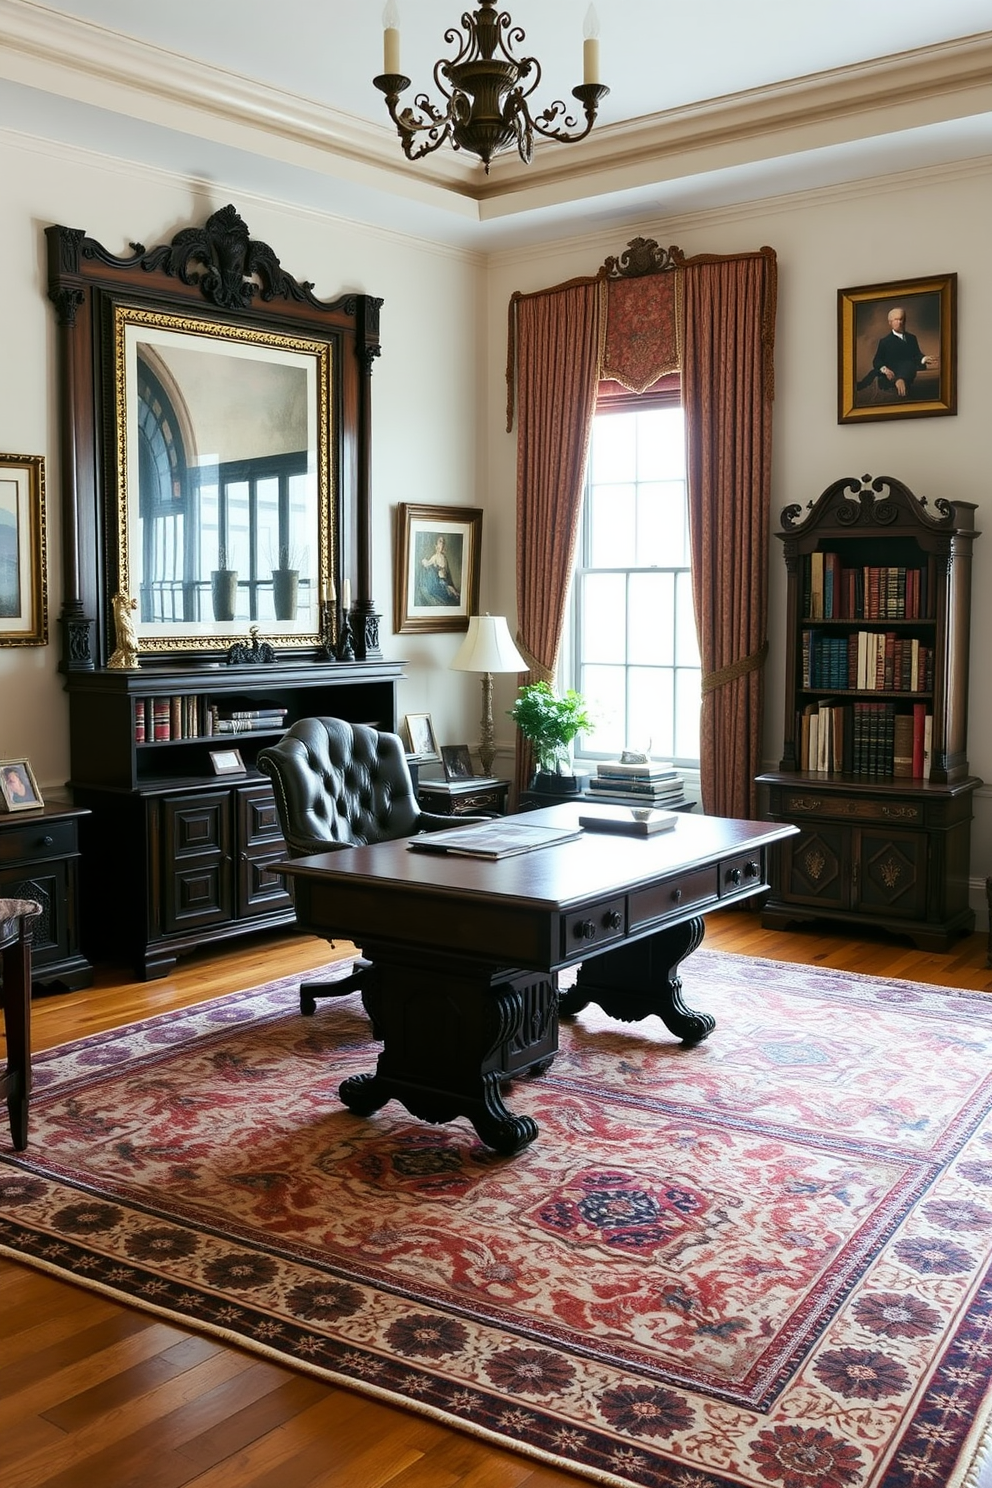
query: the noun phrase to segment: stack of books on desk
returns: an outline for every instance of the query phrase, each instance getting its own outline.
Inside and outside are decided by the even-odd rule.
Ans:
[[[629,764],[616,761],[599,763],[584,799],[619,805],[665,807],[681,801],[684,796],[684,778],[672,766],[656,762]]]

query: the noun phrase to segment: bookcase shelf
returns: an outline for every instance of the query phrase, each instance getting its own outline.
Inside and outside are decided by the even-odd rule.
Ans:
[[[208,663],[69,673],[66,680],[70,710],[71,786],[75,803],[92,814],[80,820],[84,862],[82,924],[90,959],[131,955],[138,977],[167,975],[179,955],[203,945],[292,922],[294,909],[284,882],[271,866],[285,856],[270,782],[256,770],[257,753],[299,718],[327,715],[391,730],[396,726],[395,690],[402,664],[375,660],[348,664],[280,660],[264,666],[227,666]],[[209,715],[266,709],[280,712],[279,726],[138,741],[135,722],[155,699],[167,699],[170,716],[201,724]],[[218,775],[212,767],[211,752],[238,749],[245,767],[244,773]]]
[[[954,936],[975,927],[968,900],[972,796],[981,782],[969,774],[966,747],[971,568],[975,508],[972,503],[924,502],[891,476],[835,481],[807,509],[791,505],[782,513],[782,539],[787,571],[784,745],[779,770],[758,777],[767,789],[770,819],[794,822],[801,832],[782,846],[762,922],[778,929],[802,919],[821,918],[877,926],[909,935],[923,948],[944,950]],[[831,675],[847,685],[829,685]]]

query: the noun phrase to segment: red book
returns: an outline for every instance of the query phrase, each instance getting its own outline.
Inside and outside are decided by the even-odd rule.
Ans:
[[[913,703],[913,710],[912,777],[922,779],[924,772],[924,746],[926,707],[926,703]]]

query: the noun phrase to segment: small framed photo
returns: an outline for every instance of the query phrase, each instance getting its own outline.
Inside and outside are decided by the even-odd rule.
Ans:
[[[41,808],[44,803],[27,758],[0,761],[0,809],[6,812],[11,812]]]
[[[209,750],[212,767],[216,775],[228,775],[245,773],[246,769],[240,751],[236,748]]]
[[[396,550],[394,581],[394,627],[397,633],[419,633],[467,630],[469,617],[477,611],[481,552],[482,509],[401,504],[397,513]]]
[[[468,745],[442,746],[441,754],[446,780],[451,782],[473,778],[474,772]]]
[[[419,761],[436,761],[440,757],[430,714],[406,714],[404,724],[405,734],[410,753]]]
[[[48,639],[47,594],[47,572],[44,457],[0,454],[0,646],[45,645]]]
[[[956,274],[838,290],[838,423],[956,414]]]

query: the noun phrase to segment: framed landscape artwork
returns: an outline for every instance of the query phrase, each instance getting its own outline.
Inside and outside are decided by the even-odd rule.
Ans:
[[[477,611],[479,586],[482,509],[402,504],[398,507],[394,583],[394,620],[396,633],[419,633],[467,630],[469,616]]]
[[[0,458],[0,646],[45,645],[48,639],[44,457],[2,454]]]
[[[956,414],[956,274],[838,290],[838,423]]]

